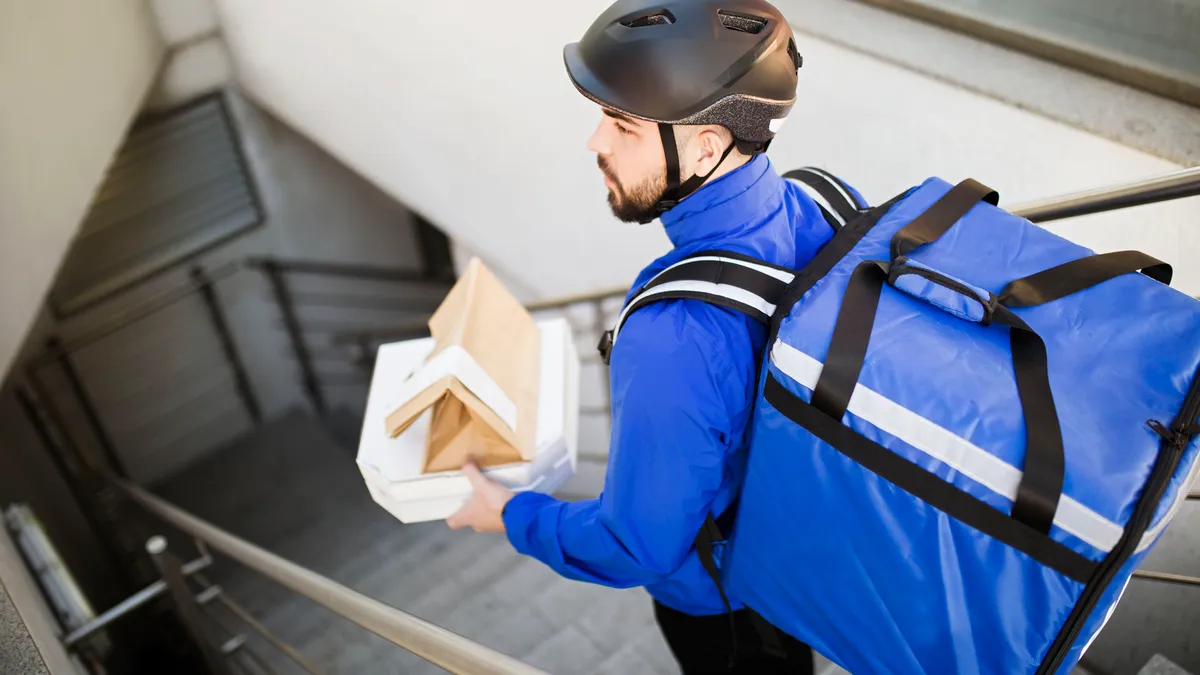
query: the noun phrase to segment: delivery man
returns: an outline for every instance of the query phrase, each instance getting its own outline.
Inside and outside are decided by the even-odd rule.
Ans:
[[[599,499],[567,503],[534,491],[514,495],[469,465],[464,469],[475,487],[473,498],[448,521],[451,527],[505,533],[517,551],[535,557],[565,577],[616,587],[644,586],[653,598],[656,618],[684,673],[813,673],[812,650],[785,635],[765,650],[766,632],[730,597],[728,606],[699,559],[693,544],[706,518],[727,513],[736,503],[746,464],[747,429],[755,399],[758,364],[767,338],[767,329],[744,314],[686,298],[653,303],[631,314],[611,355],[612,433],[605,486]],[[764,152],[794,103],[800,59],[790,29],[780,12],[763,0],[621,0],[605,10],[579,42],[565,47],[566,69],[578,90],[601,107],[603,116],[587,147],[596,154],[614,216],[624,221],[646,223],[659,218],[674,248],[640,273],[634,288],[687,255],[710,250],[728,251],[789,268],[803,267],[834,234],[818,203],[777,173]]]

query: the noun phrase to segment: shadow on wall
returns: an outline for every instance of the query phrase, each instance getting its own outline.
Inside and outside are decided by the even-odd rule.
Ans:
[[[64,443],[98,465],[123,466],[139,481],[161,480],[255,427],[256,415],[267,421],[297,406],[311,406],[294,345],[294,326],[304,335],[323,396],[330,407],[360,407],[367,391],[360,369],[332,342],[336,334],[355,327],[388,325],[425,316],[445,293],[450,244],[441,233],[311,143],[233,92],[225,92],[229,117],[239,131],[246,173],[256,189],[263,223],[247,230],[244,219],[231,229],[222,217],[243,208],[234,183],[218,183],[229,189],[205,192],[203,178],[224,166],[216,152],[158,157],[161,167],[122,173],[132,159],[123,155],[115,161],[113,175],[142,184],[140,188],[111,184],[101,191],[88,224],[99,233],[80,240],[108,244],[73,253],[63,279],[106,279],[156,256],[172,264],[148,277],[134,275],[135,283],[120,294],[64,316],[44,307],[25,344],[22,360],[26,364],[48,351],[47,340],[56,336],[70,352],[67,368],[57,359],[41,366],[39,399],[57,410]],[[0,392],[0,427],[8,431],[0,441],[0,503],[29,502],[92,601],[101,609],[122,596],[122,576],[112,564],[90,515],[99,512],[87,488],[76,495],[17,400],[15,390],[30,384],[24,366],[13,369]],[[261,264],[241,269],[248,259],[304,262],[281,272],[292,307],[292,326],[282,310],[276,286]],[[187,237],[208,227],[235,234],[208,248]],[[122,258],[134,245],[144,256]],[[88,292],[86,283],[71,287],[72,292]],[[195,275],[196,267],[204,270],[210,283]],[[163,226],[170,222],[185,224],[173,230]],[[193,185],[178,195],[170,189]],[[214,318],[219,311],[227,330]]]

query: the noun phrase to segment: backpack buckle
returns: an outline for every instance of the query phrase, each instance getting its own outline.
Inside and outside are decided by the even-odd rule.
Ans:
[[[597,349],[604,364],[609,366],[610,357],[613,345],[613,330],[610,329],[602,333]]]

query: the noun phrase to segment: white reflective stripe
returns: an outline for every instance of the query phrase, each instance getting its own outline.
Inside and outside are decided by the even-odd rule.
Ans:
[[[685,259],[666,268],[651,279],[652,281],[668,271],[692,262],[703,261],[714,261],[739,265],[756,271],[786,283],[791,283],[794,279],[795,273],[761,264],[732,258],[713,255],[715,256],[698,256]]]
[[[1009,500],[1015,500],[1022,472],[965,439],[870,389],[858,383],[849,402],[848,411],[885,432],[898,438]],[[1102,551],[1110,551],[1118,542],[1123,532],[1123,528],[1070,497],[1062,495],[1053,525]],[[771,351],[772,362],[790,378],[811,390],[816,386],[824,364],[777,339]]]
[[[844,188],[838,179],[828,172],[817,167],[805,167],[801,170],[824,177],[847,201],[851,205],[857,209],[860,205],[858,200]]]
[[[1114,614],[1116,609],[1120,602],[1132,579],[1132,574],[1126,581],[1118,595],[1116,601],[1110,606],[1105,615],[1105,617],[1096,628],[1081,651],[1081,656],[1087,652],[1095,640]]]
[[[787,179],[793,182],[803,189],[806,194],[817,203],[822,206],[826,213],[837,222],[839,226],[844,227],[846,223],[837,209],[833,208],[829,203],[816,189],[800,180],[793,178]]]
[[[638,296],[622,310],[614,329],[612,340],[614,344],[619,334],[627,315],[638,301],[644,298],[649,298],[666,293],[681,291],[690,291],[725,297],[758,310],[769,316],[773,315],[776,306],[763,298],[757,295],[738,287],[730,285],[688,280],[682,280],[663,284],[654,287]]]
[[[1200,473],[1200,453],[1193,459],[1193,463],[1176,496],[1175,501],[1167,513],[1159,523],[1145,532],[1135,553],[1139,553],[1152,545],[1154,541],[1170,523],[1181,507]]]

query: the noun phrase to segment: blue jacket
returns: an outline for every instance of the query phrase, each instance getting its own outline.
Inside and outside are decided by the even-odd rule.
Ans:
[[[503,514],[508,538],[517,551],[539,559],[564,577],[616,587],[644,586],[661,604],[697,616],[725,612],[718,590],[701,566],[692,544],[708,514],[719,515],[737,499],[746,466],[747,431],[755,400],[757,367],[765,348],[766,328],[740,313],[695,300],[668,300],[646,306],[629,316],[611,356],[612,432],[605,485],[600,498],[568,503],[537,492],[518,493]],[[817,205],[795,185],[781,178],[765,155],[704,186],[661,218],[674,249],[641,271],[632,289],[637,289],[658,272],[690,254],[708,250],[732,251],[798,270],[833,236]]]

